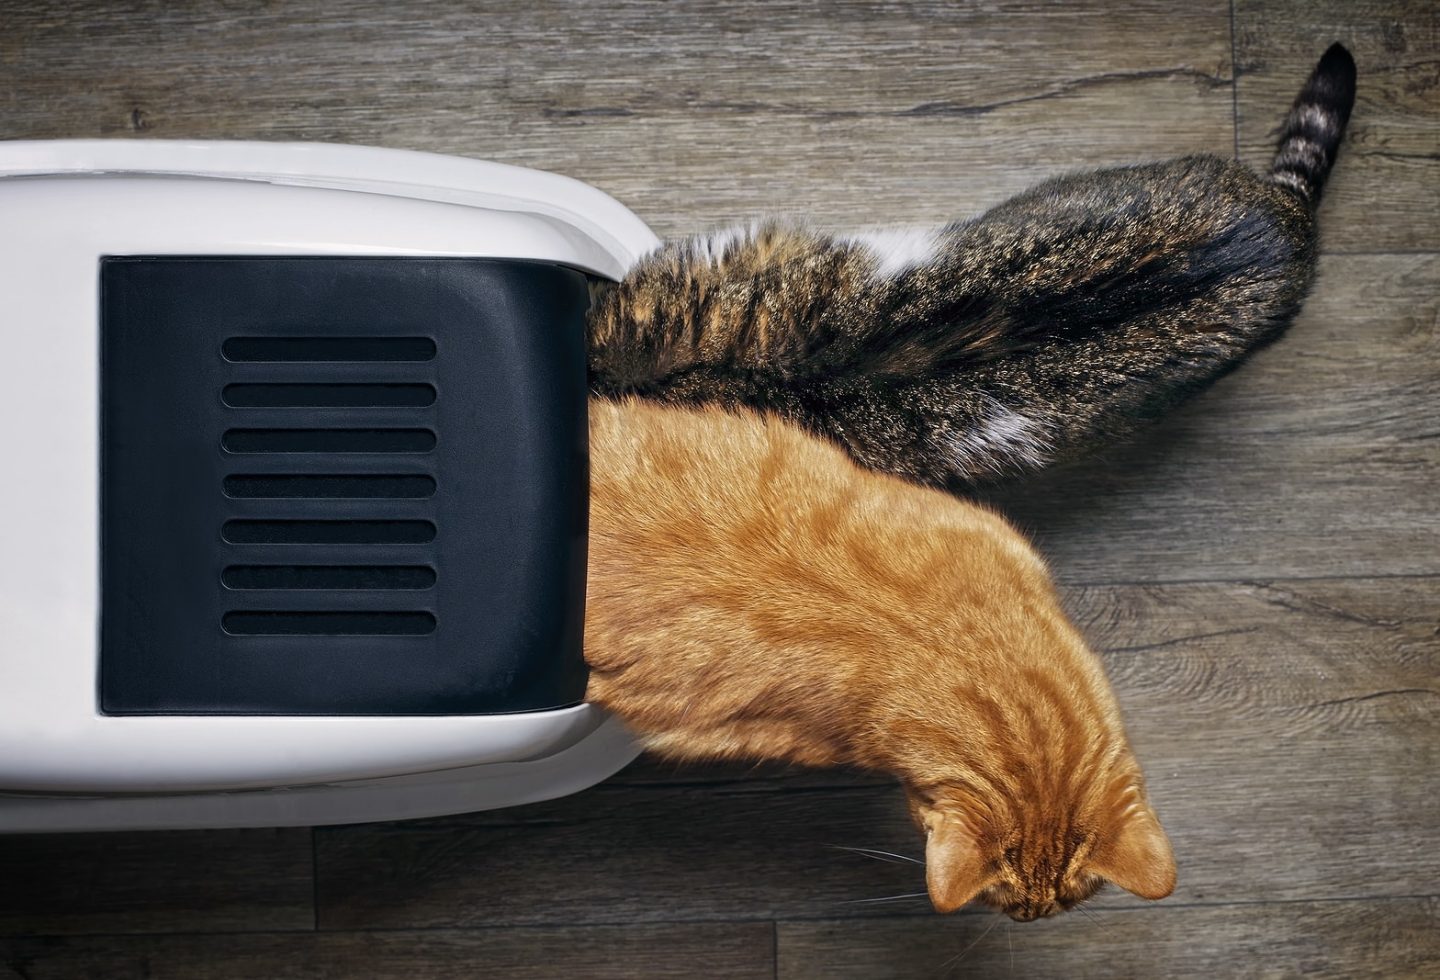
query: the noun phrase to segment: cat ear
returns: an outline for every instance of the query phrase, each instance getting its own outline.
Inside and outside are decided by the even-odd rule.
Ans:
[[[1176,867],[1170,843],[1153,812],[1146,807],[1128,815],[1115,836],[1101,847],[1090,864],[1090,870],[1138,897],[1153,900],[1164,898],[1173,891],[1176,881]]]
[[[954,912],[975,897],[987,883],[986,862],[976,844],[973,834],[957,821],[941,818],[930,822],[926,848],[927,887],[935,910],[943,914]]]

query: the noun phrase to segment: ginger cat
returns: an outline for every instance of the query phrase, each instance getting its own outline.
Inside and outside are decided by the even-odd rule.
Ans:
[[[915,822],[926,834],[927,885],[936,910],[949,913],[976,897],[1023,921],[1055,914],[1091,896],[1106,879],[1143,898],[1161,899],[1174,889],[1175,867],[1168,840],[1146,799],[1143,779],[1100,662],[1062,611],[1044,563],[1022,536],[986,508],[857,466],[843,450],[778,419],[642,402],[591,400],[592,487],[586,654],[592,672],[586,698],[615,712],[656,752],[676,759],[773,759],[813,766],[847,764],[893,773],[903,784]]]

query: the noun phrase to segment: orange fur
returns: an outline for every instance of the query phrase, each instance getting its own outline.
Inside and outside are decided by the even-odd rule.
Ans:
[[[591,418],[592,489],[586,656],[592,670],[587,698],[618,713],[658,753],[680,759],[762,758],[811,765],[849,764],[894,773],[906,788],[913,817],[927,835],[927,876],[935,908],[949,912],[977,896],[1021,920],[1052,914],[1089,896],[1105,878],[1147,899],[1169,894],[1176,874],[1168,842],[1150,807],[1103,668],[1061,609],[1044,563],[1020,533],[982,507],[856,467],[842,451],[783,422],[751,415],[595,400]]]

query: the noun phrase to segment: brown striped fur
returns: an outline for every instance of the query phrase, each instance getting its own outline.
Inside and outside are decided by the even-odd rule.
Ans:
[[[977,896],[1022,920],[1056,913],[1087,897],[1106,879],[1150,899],[1169,894],[1176,874],[1168,843],[1146,800],[1143,780],[1100,663],[1061,609],[1044,563],[1022,536],[990,510],[856,466],[842,451],[779,420],[741,413],[595,400],[591,420],[592,490],[586,653],[592,672],[587,698],[619,713],[653,751],[678,759],[764,759],[811,765],[848,764],[891,773],[900,778],[927,843],[927,880],[935,908],[948,912]]]
[[[1097,450],[1123,438],[1240,364],[1253,351],[1278,337],[1298,312],[1313,279],[1318,231],[1315,209],[1344,132],[1355,93],[1355,65],[1338,44],[1323,57],[1284,124],[1274,165],[1265,175],[1217,157],[1200,155],[1059,177],[1041,184],[975,218],[928,231],[834,235],[778,220],[670,243],[632,269],[620,283],[599,288],[590,323],[589,362],[592,387],[601,395],[632,393],[670,403],[742,406],[777,414],[832,440],[863,465],[923,484],[962,491],[994,477],[1026,473]]]

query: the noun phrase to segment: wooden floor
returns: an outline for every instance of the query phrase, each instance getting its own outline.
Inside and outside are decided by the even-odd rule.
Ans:
[[[1181,867],[1176,895],[1154,906],[1108,894],[1093,913],[1020,926],[981,910],[937,918],[922,898],[864,901],[923,890],[918,868],[864,860],[830,844],[919,853],[895,787],[860,774],[637,765],[595,789],[544,805],[413,823],[313,829],[0,838],[0,978],[538,977],[1440,977],[1440,215],[1440,6],[1430,0],[1238,0],[934,3],[597,2],[455,3],[36,0],[0,14],[0,137],[185,137],[334,140],[449,152],[562,171],[612,192],[666,235],[776,209],[810,214],[828,226],[941,221],[968,214],[1054,171],[1208,150],[1263,165],[1283,111],[1320,51],[1340,38],[1360,63],[1359,101],[1322,218],[1325,249],[1317,291],[1289,336],[1135,445],[997,500],[1038,536],[1066,585],[1067,604],[1107,660]]]

